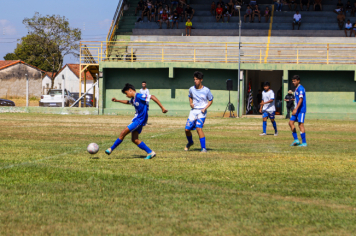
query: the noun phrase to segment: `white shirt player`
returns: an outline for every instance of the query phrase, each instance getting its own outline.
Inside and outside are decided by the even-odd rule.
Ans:
[[[262,100],[265,102],[269,102],[272,98],[273,100],[271,103],[265,104],[263,106],[262,112],[266,112],[271,113],[276,111],[275,106],[275,98],[273,90],[269,90],[268,92],[263,91],[262,94]]]
[[[140,91],[141,94],[150,95],[149,90],[148,88],[144,89],[141,88]]]
[[[207,105],[209,101],[213,100],[213,96],[209,88],[208,88],[204,86],[200,89],[196,89],[195,86],[192,86],[189,90],[189,94],[188,96],[193,99],[194,109],[204,109]]]

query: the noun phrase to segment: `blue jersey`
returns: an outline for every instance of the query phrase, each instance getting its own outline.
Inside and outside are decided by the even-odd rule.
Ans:
[[[306,102],[306,94],[305,89],[300,83],[295,91],[295,95],[296,107],[299,102],[300,98],[304,98],[303,99],[302,105],[299,108],[297,112],[298,113],[306,113],[307,109]]]
[[[131,104],[135,107],[136,113],[134,118],[133,118],[132,122],[136,122],[142,125],[142,126],[146,125],[148,118],[148,106],[151,96],[151,95],[136,93],[135,97],[130,100],[130,104]]]
[[[208,102],[213,100],[213,96],[209,88],[208,88],[204,86],[200,89],[196,89],[195,86],[192,86],[189,90],[189,94],[188,96],[193,99],[194,109],[203,109],[207,106]]]

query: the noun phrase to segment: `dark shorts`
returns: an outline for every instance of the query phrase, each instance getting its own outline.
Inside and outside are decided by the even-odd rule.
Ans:
[[[301,22],[301,20],[298,21],[294,20],[293,19],[293,23],[296,24],[300,24]]]

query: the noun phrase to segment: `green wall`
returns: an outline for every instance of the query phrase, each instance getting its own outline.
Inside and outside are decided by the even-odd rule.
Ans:
[[[307,113],[335,113],[339,114],[346,113],[356,113],[356,104],[355,100],[356,88],[356,83],[354,80],[354,72],[350,71],[289,71],[288,89],[294,89],[290,79],[296,74],[301,77],[301,84],[306,88],[307,102]]]
[[[104,69],[106,96],[104,100],[105,113],[115,113],[115,110],[121,110],[127,113],[131,108],[119,103],[110,102],[113,97],[120,99],[127,99],[121,90],[127,82],[134,85],[138,91],[141,87],[142,81],[146,81],[151,94],[155,95],[163,104],[169,110],[174,114],[179,112],[179,114],[185,113],[190,110],[188,95],[189,88],[194,85],[193,73],[199,69],[188,69],[178,68],[174,69],[174,78],[169,78],[169,68],[159,68],[151,69],[145,68],[135,69],[123,68],[119,69],[114,68]],[[226,80],[231,78],[234,82],[234,89],[231,93],[231,101],[236,107],[237,101],[237,70],[201,69],[199,70],[204,73],[203,85],[211,89],[214,96],[214,102],[209,111],[221,113],[224,112],[230,95],[226,89]],[[159,107],[154,102],[150,102],[150,111],[159,110]]]

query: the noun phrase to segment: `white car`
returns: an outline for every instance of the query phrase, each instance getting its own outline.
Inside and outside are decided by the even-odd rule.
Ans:
[[[46,107],[62,107],[62,99],[63,101],[62,94],[62,90],[58,89],[51,89],[53,90],[49,90],[47,95],[42,95],[39,104],[39,106]],[[71,106],[75,101],[75,100],[71,95],[69,91],[65,90],[64,102],[64,106],[67,107]]]

